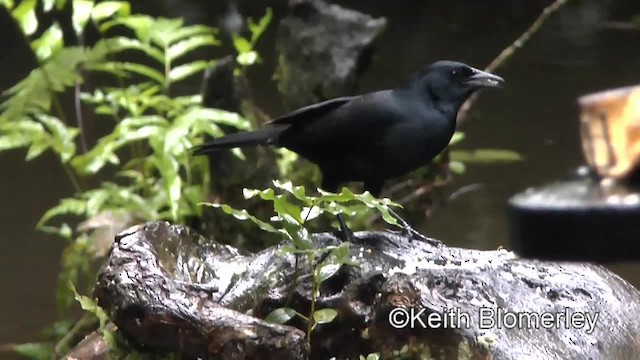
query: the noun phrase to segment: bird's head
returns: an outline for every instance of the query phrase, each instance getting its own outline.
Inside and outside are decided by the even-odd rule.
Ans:
[[[412,80],[412,86],[418,86],[420,91],[426,91],[433,100],[445,102],[457,107],[461,105],[466,99],[476,91],[483,88],[495,88],[500,87],[504,84],[504,79],[498,76],[472,67],[463,63],[451,61],[438,61],[428,66]]]

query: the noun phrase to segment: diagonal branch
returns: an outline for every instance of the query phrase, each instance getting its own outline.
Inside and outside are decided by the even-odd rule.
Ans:
[[[541,27],[548,18],[566,4],[570,0],[556,0],[553,3],[546,7],[538,17],[525,32],[520,35],[511,45],[504,49],[502,51],[485,69],[488,72],[492,72],[506,63],[507,60],[513,56],[516,51],[524,46],[530,39]],[[469,110],[477,99],[477,93],[469,98],[461,108],[458,113],[458,126],[467,119]]]

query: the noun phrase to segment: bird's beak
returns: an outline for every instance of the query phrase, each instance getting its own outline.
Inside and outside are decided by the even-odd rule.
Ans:
[[[465,84],[475,87],[480,88],[486,87],[493,88],[498,88],[503,86],[504,80],[502,77],[483,71],[478,69],[474,69],[474,74],[469,77],[465,80]]]

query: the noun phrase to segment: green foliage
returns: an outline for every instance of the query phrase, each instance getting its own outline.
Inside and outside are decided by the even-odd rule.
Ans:
[[[316,301],[321,285],[339,271],[343,265],[359,265],[349,257],[349,243],[345,242],[337,246],[315,248],[306,222],[325,214],[335,215],[339,213],[350,215],[376,209],[389,224],[398,225],[396,219],[389,214],[389,206],[400,206],[387,199],[377,199],[367,192],[363,194],[355,194],[345,187],[339,194],[325,192],[321,190],[319,196],[309,196],[303,186],[295,186],[290,182],[274,181],[274,188],[263,190],[244,189],[243,194],[245,199],[258,198],[272,203],[275,214],[269,222],[258,218],[248,213],[246,209],[238,210],[224,204],[205,204],[218,208],[242,221],[250,220],[264,231],[278,234],[289,243],[281,248],[281,254],[305,255],[309,268],[309,273],[312,277],[312,302],[310,314],[306,316],[286,307],[275,309],[265,319],[277,323],[285,323],[295,316],[299,316],[307,322],[308,327],[307,331],[308,341],[310,341],[312,332],[318,325],[329,323],[339,315],[335,309],[315,309]]]
[[[300,314],[293,309],[287,307],[284,307],[273,310],[264,320],[274,323],[279,324],[283,324],[287,322],[295,316],[298,315],[306,319],[308,319],[305,316]]]
[[[80,305],[82,309],[94,315],[99,320],[99,326],[98,330],[109,346],[110,350],[110,356],[113,358],[119,358],[119,356],[122,352],[118,343],[115,333],[107,328],[107,325],[110,321],[109,315],[97,303],[94,299],[79,294],[71,282],[69,282],[69,288],[74,295],[75,299]]]
[[[320,196],[307,195],[304,186],[293,186],[291,182],[282,183],[276,180],[273,185],[280,193],[273,189],[260,190],[246,189],[242,192],[246,200],[257,197],[272,202],[276,216],[271,219],[274,225],[249,214],[246,210],[235,209],[225,204],[205,204],[218,208],[240,220],[249,220],[253,222],[265,231],[279,234],[293,244],[297,250],[312,250],[311,238],[305,226],[307,221],[316,218],[325,213],[336,215],[340,213],[351,216],[375,208],[380,212],[384,220],[393,225],[398,225],[397,221],[389,212],[388,206],[400,206],[388,199],[377,199],[367,192],[360,194],[355,194],[347,188],[343,188],[340,194],[329,193],[320,190]]]
[[[380,355],[377,353],[371,353],[365,357],[362,355],[359,356],[359,359],[362,360],[378,360],[380,359]]]
[[[453,150],[450,154],[451,159],[454,160],[467,163],[486,163],[509,162],[521,161],[522,157],[517,153],[509,150],[499,149],[476,149],[471,151]]]
[[[202,208],[197,205],[205,199],[211,176],[206,158],[192,156],[189,150],[207,136],[222,137],[221,124],[248,131],[250,123],[238,114],[203,107],[200,95],[172,95],[174,85],[198,74],[216,62],[197,58],[197,50],[220,45],[216,29],[200,25],[185,26],[181,19],[154,18],[146,15],[131,14],[131,5],[126,1],[44,0],[41,6],[45,13],[72,6],[71,26],[82,44],[76,47],[65,44],[60,24],[54,21],[47,29],[37,19],[35,0],[17,2],[4,0],[0,4],[8,8],[34,53],[38,66],[24,79],[4,92],[0,106],[0,151],[24,149],[28,162],[47,152],[55,153],[76,191],[44,213],[37,226],[40,230],[62,237],[68,244],[62,255],[62,265],[56,297],[62,315],[77,299],[85,309],[96,313],[103,324],[106,319],[87,299],[78,296],[67,284],[84,285],[83,291],[89,291],[95,281],[93,261],[99,254],[95,249],[98,236],[91,233],[91,227],[72,227],[71,223],[97,223],[122,229],[129,222],[116,220],[143,221],[163,219],[179,223],[190,217],[201,215]],[[82,120],[104,122],[112,128],[94,144],[87,144]],[[61,101],[61,94],[78,87],[83,107],[76,107],[73,118],[67,118],[66,106]],[[259,23],[249,22],[252,34],[247,51],[256,52],[253,48],[270,21],[271,11]],[[35,357],[51,349],[46,346],[26,344],[17,349]],[[92,46],[82,45],[84,33],[87,28],[97,29],[101,38]]]
[[[252,65],[261,61],[258,53],[254,49],[257,42],[271,22],[273,14],[271,9],[267,8],[265,15],[256,23],[252,18],[248,18],[248,25],[251,35],[249,39],[246,38],[238,34],[232,34],[233,45],[237,52],[236,60],[242,67]]]
[[[54,347],[53,344],[43,343],[22,343],[24,344],[15,345],[13,348],[14,351],[22,356],[37,360],[47,360],[51,359],[51,355],[54,351]]]

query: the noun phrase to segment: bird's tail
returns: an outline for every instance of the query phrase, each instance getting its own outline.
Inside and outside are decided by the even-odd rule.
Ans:
[[[284,130],[284,128],[269,128],[260,130],[248,132],[241,132],[228,135],[215,139],[192,149],[194,155],[203,155],[215,152],[219,150],[241,147],[261,146],[274,144],[278,134]]]

